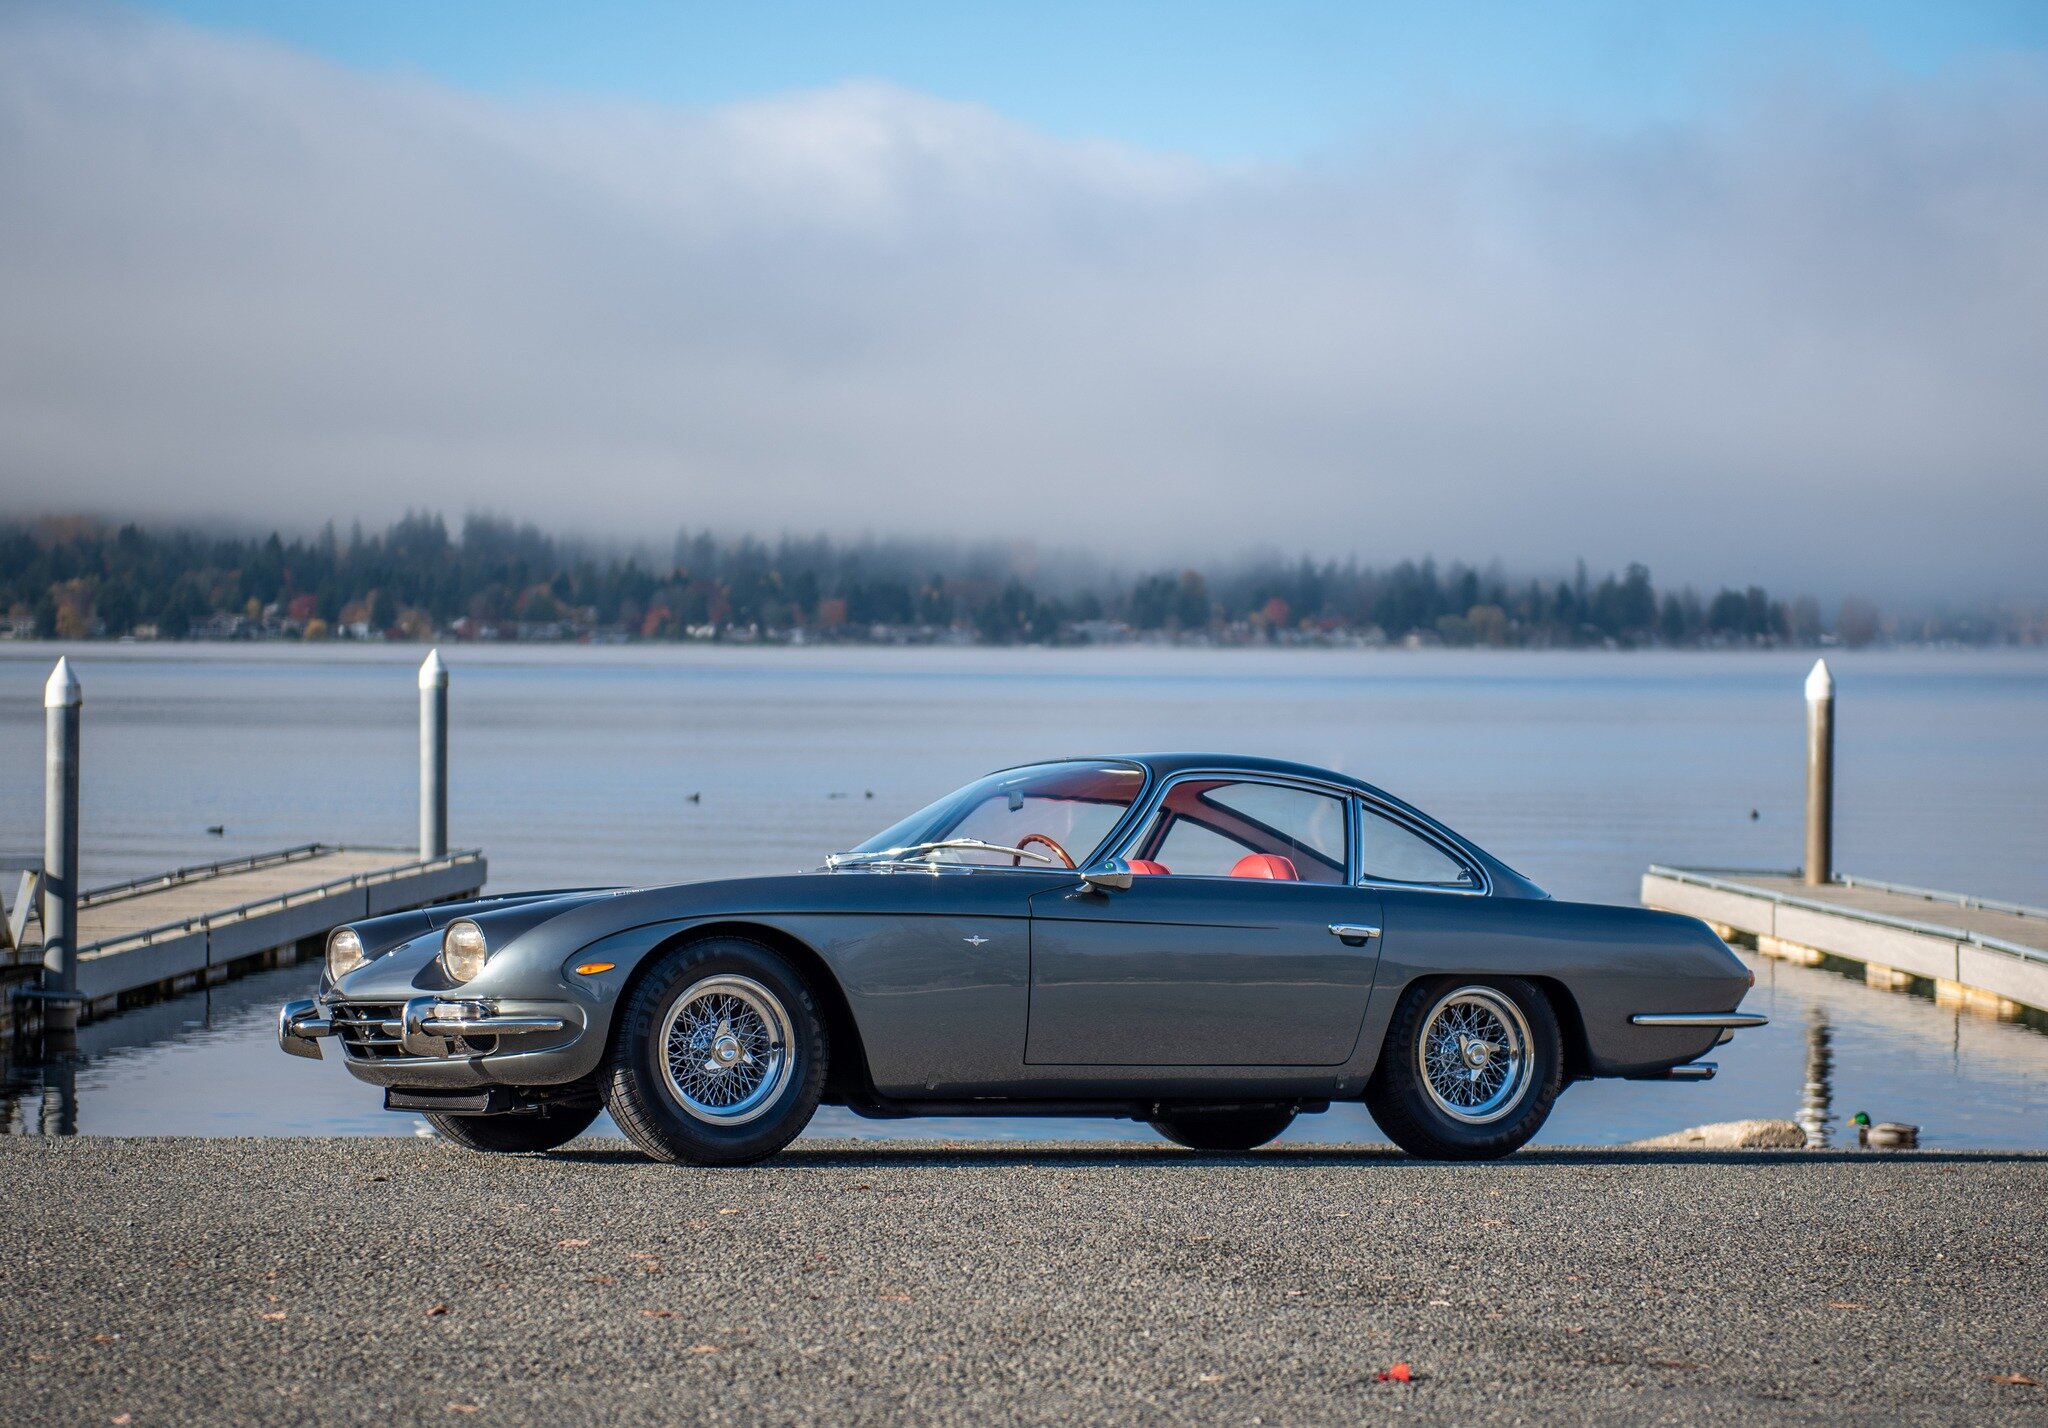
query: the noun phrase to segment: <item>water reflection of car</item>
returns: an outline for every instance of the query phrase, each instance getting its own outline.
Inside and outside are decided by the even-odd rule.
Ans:
[[[478,1149],[537,1152],[574,1138],[603,1110],[649,1155],[692,1164],[747,1163],[775,1153],[801,1131],[822,1101],[871,1117],[1037,1115],[1129,1117],[1197,1150],[1247,1150],[1336,1101],[1364,1101],[1384,1133],[1419,1156],[1475,1158],[1509,1154],[1538,1131],[1563,1087],[1587,1078],[1706,1079],[1713,1069],[1697,1058],[1757,1017],[1736,1012],[1752,977],[1703,922],[1657,911],[1557,901],[1482,849],[1404,802],[1339,773],[1266,759],[1182,754],[1049,762],[994,773],[916,812],[813,873],[496,899],[357,922],[331,934],[321,995],[282,1009],[280,1045],[309,1057],[332,1039],[351,1074],[385,1088],[388,1108],[423,1112],[448,1138]]]

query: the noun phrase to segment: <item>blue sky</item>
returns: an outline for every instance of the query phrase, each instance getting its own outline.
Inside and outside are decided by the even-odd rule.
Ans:
[[[1807,4],[989,5],[508,3],[0,0],[0,504],[178,519],[375,524],[409,509],[486,510],[604,535],[691,528],[1031,539],[1148,563],[1258,547],[1388,561],[1425,554],[1540,572],[1647,562],[1661,581],[1752,581],[1789,594],[2041,593],[2048,461],[2048,4]]]
[[[1896,0],[1661,3],[1271,3],[901,3],[768,0],[717,5],[608,0],[548,4],[522,0],[353,0],[343,3],[281,3],[277,0],[176,0],[148,7],[206,26],[263,35],[367,71],[413,73],[491,96],[607,96],[697,107],[869,78],[988,107],[1059,138],[1105,138],[1216,159],[1291,159],[1347,146],[1447,112],[1488,120],[1610,128],[1693,120],[1741,90],[1827,72],[1836,85],[1936,75],[1946,67],[2048,48],[2048,4],[2035,0]]]

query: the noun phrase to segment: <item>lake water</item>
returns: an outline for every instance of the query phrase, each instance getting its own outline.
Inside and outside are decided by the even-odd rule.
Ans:
[[[1632,903],[1646,863],[1787,868],[1799,860],[1804,676],[1812,656],[1787,654],[631,647],[452,648],[452,840],[489,854],[493,888],[646,882],[810,867],[940,793],[996,766],[1066,754],[1183,747],[1272,754],[1350,771],[1428,809],[1562,897]],[[83,857],[89,884],[308,841],[406,844],[416,833],[416,648],[90,645],[69,650],[86,690]],[[2048,904],[2048,652],[1831,654],[1839,690],[1838,865],[1857,874]],[[1761,960],[1749,1007],[1774,1018],[1717,1053],[1722,1075],[1708,1085],[1593,1084],[1567,1091],[1542,1140],[1609,1144],[1712,1120],[1797,1113],[1816,1036],[1830,1046],[1832,1113],[1919,1122],[1926,1145],[2048,1148],[2048,1037],[1822,973]],[[274,1007],[318,976],[301,966],[114,1017],[84,1030],[79,1064],[49,1072],[16,1068],[4,1113],[13,1129],[217,1134],[414,1132],[336,1064],[283,1058],[270,1040]],[[40,845],[42,684],[56,647],[0,644],[0,852]],[[814,1128],[824,1134],[1125,1137],[1146,1133],[1124,1122],[868,1122],[827,1111]],[[1361,1108],[1298,1120],[1292,1139],[1379,1139]]]

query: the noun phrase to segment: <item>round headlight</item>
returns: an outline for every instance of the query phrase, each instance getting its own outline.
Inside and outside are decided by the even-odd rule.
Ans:
[[[338,982],[341,977],[364,964],[366,959],[360,937],[352,927],[343,926],[333,930],[327,939],[326,950],[327,969],[331,980]]]
[[[452,922],[444,932],[440,957],[444,969],[456,982],[469,982],[483,969],[488,951],[484,933],[478,924],[468,918]]]

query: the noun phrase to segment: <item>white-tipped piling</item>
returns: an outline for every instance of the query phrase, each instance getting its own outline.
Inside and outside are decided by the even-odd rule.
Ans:
[[[77,1015],[77,931],[82,687],[65,658],[60,658],[45,685],[46,735],[46,796],[42,902],[44,1023],[46,1029],[62,1031],[75,1027]]]
[[[1834,680],[1825,659],[1817,660],[1804,683],[1807,708],[1807,766],[1804,879],[1809,885],[1824,885],[1832,880],[1832,843],[1834,768]]]
[[[448,849],[448,705],[449,671],[437,648],[432,650],[417,671],[420,696],[420,855],[423,860],[444,857]]]

